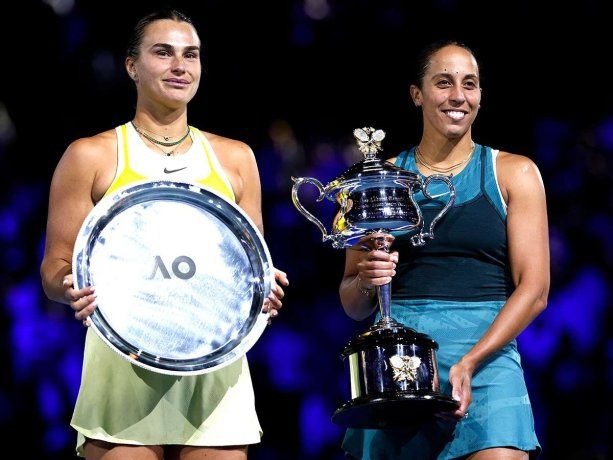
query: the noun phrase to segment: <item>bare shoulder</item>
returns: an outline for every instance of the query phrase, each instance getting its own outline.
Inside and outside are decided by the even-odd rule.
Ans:
[[[112,182],[117,166],[117,142],[114,130],[109,130],[90,137],[79,138],[70,144],[62,156],[54,173],[52,185],[69,188],[71,190],[78,184],[82,185],[84,190],[88,190],[88,195],[95,201],[99,200]]]
[[[79,164],[84,162],[93,165],[104,162],[109,160],[109,157],[114,157],[117,147],[117,142],[114,130],[109,130],[90,137],[80,138],[72,142],[65,151],[62,161],[67,160]]]
[[[537,188],[542,189],[543,186],[540,172],[536,164],[527,156],[500,151],[497,158],[496,169],[499,183],[504,196],[515,189],[524,188]]]
[[[238,164],[248,158],[253,158],[254,155],[252,149],[245,143],[241,141],[229,138],[208,132],[199,131],[208,139],[221,162],[236,163]]]

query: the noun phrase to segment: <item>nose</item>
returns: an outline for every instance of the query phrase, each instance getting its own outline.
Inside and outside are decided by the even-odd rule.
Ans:
[[[459,106],[463,104],[466,100],[463,89],[460,85],[454,85],[451,92],[449,99],[451,103],[457,106]]]
[[[175,55],[172,61],[172,72],[176,74],[181,74],[185,72],[185,63],[183,57],[179,55]]]

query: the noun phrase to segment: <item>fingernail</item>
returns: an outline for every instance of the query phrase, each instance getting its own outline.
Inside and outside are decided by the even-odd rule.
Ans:
[[[92,293],[96,290],[96,287],[92,286],[91,285],[90,290]]]
[[[395,276],[396,274],[396,270],[393,270],[392,272],[392,276]]]

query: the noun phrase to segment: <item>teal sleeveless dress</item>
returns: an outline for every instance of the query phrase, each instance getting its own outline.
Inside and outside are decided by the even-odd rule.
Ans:
[[[406,325],[430,336],[440,345],[437,355],[442,393],[452,395],[448,378],[450,369],[480,338],[492,323],[513,289],[509,266],[506,233],[506,206],[501,196],[496,179],[495,158],[498,152],[488,147],[476,145],[468,165],[451,179],[456,191],[456,202],[434,229],[434,238],[418,249],[409,243],[410,234],[398,234],[392,248],[399,251],[399,262],[392,286],[391,316]],[[401,429],[379,430],[348,429],[342,447],[352,457],[367,460],[402,459],[419,460],[444,460],[461,458],[480,450],[496,447],[511,447],[527,451],[533,459],[540,453],[540,447],[535,433],[533,416],[516,342],[513,340],[483,363],[474,374],[472,382],[472,399],[467,416],[457,422],[436,419],[415,430]],[[433,182],[427,189],[433,200],[426,200],[421,191],[415,196],[424,214],[426,228],[448,200],[448,188],[440,182]],[[412,150],[400,153],[396,165],[419,174]]]

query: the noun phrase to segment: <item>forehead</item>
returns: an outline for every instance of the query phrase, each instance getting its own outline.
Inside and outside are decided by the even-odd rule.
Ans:
[[[183,22],[166,19],[152,22],[145,29],[143,34],[142,45],[147,47],[157,43],[162,43],[169,44],[176,47],[195,46],[200,46],[200,40],[193,26],[187,22]]]
[[[478,75],[478,65],[473,55],[463,48],[456,46],[447,46],[442,48],[432,55],[429,61],[427,75],[432,75],[441,73],[456,74],[471,74]]]

